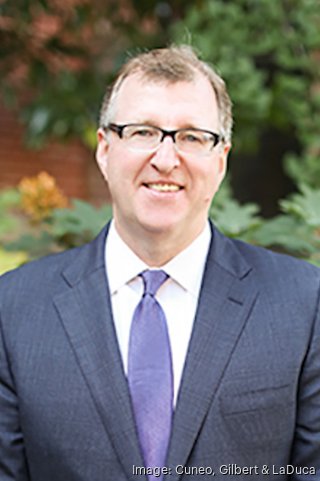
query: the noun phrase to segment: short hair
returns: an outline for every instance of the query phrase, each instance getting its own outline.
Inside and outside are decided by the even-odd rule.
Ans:
[[[232,116],[232,104],[226,88],[225,82],[212,66],[201,60],[192,47],[185,45],[171,46],[167,48],[161,48],[141,53],[136,56],[131,58],[123,65],[113,83],[106,93],[104,97],[100,113],[100,126],[106,125],[113,120],[116,106],[116,99],[120,89],[125,79],[134,74],[140,74],[143,79],[158,82],[176,83],[181,81],[192,82],[198,73],[204,75],[209,81],[215,93],[217,102],[221,134],[225,142],[231,141],[233,119]]]

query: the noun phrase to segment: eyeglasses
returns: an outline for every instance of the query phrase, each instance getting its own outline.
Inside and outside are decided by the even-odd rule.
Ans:
[[[195,128],[186,128],[174,130],[166,130],[155,126],[140,124],[132,124],[118,125],[110,122],[107,126],[103,126],[104,130],[110,130],[118,134],[119,138],[125,141],[129,149],[144,152],[149,152],[158,148],[163,140],[167,137],[171,137],[178,151],[188,154],[203,155],[209,154],[212,149],[222,140],[222,137],[216,133],[207,130]]]

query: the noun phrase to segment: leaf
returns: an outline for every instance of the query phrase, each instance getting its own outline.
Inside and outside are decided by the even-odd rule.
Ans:
[[[54,245],[54,239],[47,231],[42,231],[34,235],[30,234],[26,234],[15,240],[7,243],[4,246],[6,250],[11,252],[16,251],[23,251],[27,252],[30,259],[37,258],[48,254],[58,250],[57,246]]]
[[[257,214],[259,211],[258,205],[252,204],[240,205],[235,199],[227,199],[223,206],[216,208],[214,202],[210,211],[210,216],[221,231],[227,235],[232,237],[239,236],[247,231],[257,227],[261,221]]]
[[[293,215],[304,220],[309,226],[314,227],[320,227],[320,189],[313,189],[305,184],[302,184],[300,187],[301,193],[293,194],[290,199],[280,201],[281,208],[285,212]]]
[[[280,215],[272,219],[263,223],[253,234],[253,241],[257,244],[267,247],[280,247],[286,251],[284,252],[295,254],[303,253],[314,254],[320,247],[320,243],[317,239],[312,229],[304,223],[293,217],[286,215]]]
[[[52,231],[53,235],[59,238],[60,237],[71,234],[82,237],[83,236],[91,238],[95,237],[106,223],[111,217],[112,213],[111,207],[107,205],[104,206],[99,209],[84,201],[75,198],[72,203],[72,208],[68,209],[56,209],[53,214],[53,220]]]

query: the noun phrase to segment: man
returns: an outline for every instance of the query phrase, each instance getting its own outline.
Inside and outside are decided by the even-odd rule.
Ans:
[[[1,345],[0,373],[0,481],[100,481],[179,480],[240,479],[320,480],[320,371],[319,270],[309,264],[225,238],[208,221],[208,208],[224,177],[231,138],[231,104],[222,79],[206,64],[200,61],[190,48],[181,46],[151,51],[130,60],[122,69],[102,107],[96,159],[111,191],[114,219],[91,244],[32,263],[3,277],[0,286]]]

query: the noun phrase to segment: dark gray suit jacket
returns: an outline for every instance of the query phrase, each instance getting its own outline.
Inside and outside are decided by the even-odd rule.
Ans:
[[[171,471],[167,481],[211,480],[214,469],[216,480],[320,480],[320,370],[319,269],[300,261],[228,239],[215,230],[209,252],[196,316],[175,413],[167,464]],[[133,466],[143,466],[142,462],[126,379],[124,374],[113,323],[104,260],[105,229],[96,240],[85,246],[31,263],[2,277],[0,285],[0,481],[145,481],[145,475],[133,475]],[[289,465],[319,470],[317,475],[290,474],[290,466],[283,475],[279,469]],[[249,474],[233,475],[233,467],[225,474],[229,464],[257,468]],[[270,469],[269,475],[257,475],[264,464]],[[181,466],[189,466],[183,475]]]

